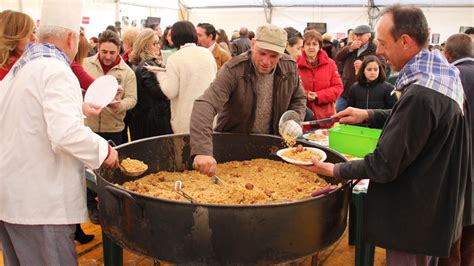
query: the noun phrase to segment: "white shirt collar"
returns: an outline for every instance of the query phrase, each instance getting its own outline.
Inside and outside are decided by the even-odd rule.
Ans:
[[[181,49],[188,47],[196,46],[196,44],[194,43],[187,43],[185,44],[180,46],[180,50]]]
[[[454,61],[450,64],[455,65],[456,65],[463,62],[468,61],[474,61],[474,58],[466,57],[459,59]]]
[[[216,45],[216,42],[215,42],[209,47],[208,48],[210,52],[211,50],[211,53],[214,49]]]

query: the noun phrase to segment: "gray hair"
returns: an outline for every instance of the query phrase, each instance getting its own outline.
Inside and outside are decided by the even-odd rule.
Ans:
[[[79,33],[77,32],[72,31],[72,30],[57,26],[41,26],[37,31],[37,35],[39,42],[43,42],[52,39],[65,40],[70,32],[74,33],[75,38],[78,39],[79,37]]]
[[[471,57],[474,55],[473,50],[474,49],[473,42],[470,37],[470,36],[464,33],[457,33],[459,34],[454,34],[449,37],[446,42],[445,49],[445,50],[453,59],[453,61],[462,58],[467,57]]]

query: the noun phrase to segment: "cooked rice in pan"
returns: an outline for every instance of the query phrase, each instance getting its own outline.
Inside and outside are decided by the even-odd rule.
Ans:
[[[214,184],[213,179],[195,171],[173,172],[160,172],[148,175],[137,180],[124,183],[120,186],[125,189],[149,196],[180,201],[188,201],[174,191],[175,183],[178,180],[182,181],[182,190],[199,203],[226,204],[263,204],[276,202],[300,200],[310,198],[312,192],[320,190],[330,185],[315,174],[294,165],[282,162],[265,159],[255,159],[248,161],[233,161],[217,165],[217,174],[224,184]]]

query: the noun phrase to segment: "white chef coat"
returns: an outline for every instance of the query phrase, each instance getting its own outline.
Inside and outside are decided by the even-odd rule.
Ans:
[[[10,223],[21,224],[71,224],[87,222],[86,193],[84,165],[97,169],[107,157],[108,145],[106,141],[83,125],[82,96],[78,80],[67,65],[55,58],[41,58],[29,62],[14,75],[11,70],[0,85],[0,220]]]

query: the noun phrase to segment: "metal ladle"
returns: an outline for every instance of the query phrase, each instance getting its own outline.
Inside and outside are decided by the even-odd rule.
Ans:
[[[144,164],[146,165],[146,168],[143,170],[134,172],[130,171],[129,171],[122,166],[121,161],[120,161],[118,165],[122,173],[126,176],[132,177],[136,177],[142,174],[148,170],[148,165]],[[111,147],[115,147],[117,146],[114,141],[110,140],[108,140],[108,144],[109,143]]]
[[[122,166],[121,162],[119,162],[119,168],[124,175],[131,177],[136,177],[142,174],[148,170],[148,166],[143,170],[134,172],[130,171],[129,171]]]
[[[281,136],[288,136],[295,139],[303,135],[303,130],[302,125],[310,125],[325,124],[337,122],[339,121],[339,118],[329,118],[302,122],[299,114],[292,110],[287,110],[281,117],[279,121],[279,132]]]
[[[279,121],[279,132],[282,137],[288,136],[295,139],[303,135],[303,129],[301,125],[301,120],[300,115],[296,112],[292,110],[288,110],[282,115]]]
[[[182,189],[182,181],[178,180],[177,180],[174,185],[174,191],[179,195],[183,197],[192,203],[196,203],[196,199],[195,201],[189,194],[185,193]]]
[[[212,179],[213,183],[219,185],[225,185],[224,181],[216,175],[214,175]]]

